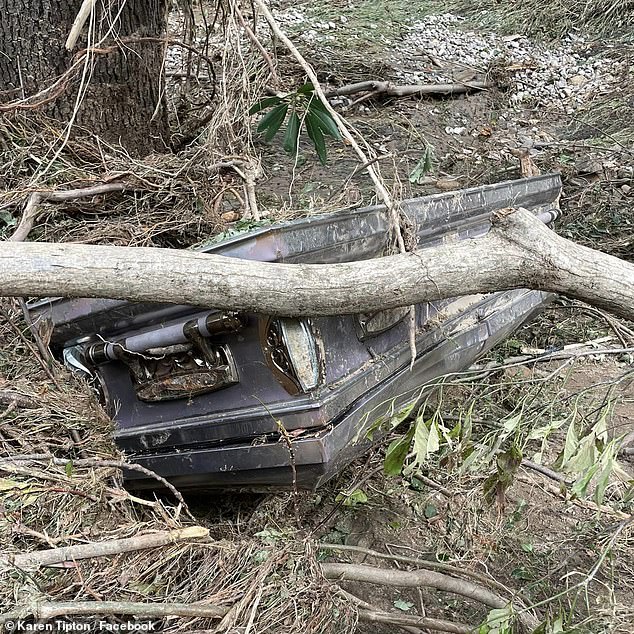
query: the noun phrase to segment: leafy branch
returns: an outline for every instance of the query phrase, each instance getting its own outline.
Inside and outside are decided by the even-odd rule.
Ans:
[[[315,94],[313,83],[308,82],[295,91],[281,96],[266,97],[253,105],[249,112],[252,116],[264,110],[269,110],[261,119],[257,128],[257,132],[262,134],[265,141],[270,142],[286,122],[286,126],[283,138],[283,149],[293,156],[297,155],[300,135],[304,128],[308,138],[312,141],[321,163],[325,165],[327,160],[326,136],[330,136],[336,140],[342,139],[335,120]]]

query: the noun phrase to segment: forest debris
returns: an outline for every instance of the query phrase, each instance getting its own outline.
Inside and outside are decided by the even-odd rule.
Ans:
[[[627,319],[634,317],[634,265],[610,255],[579,245],[556,234],[525,208],[500,210],[492,214],[492,230],[482,237],[364,261],[325,265],[258,262],[189,251],[66,244],[6,243],[0,255],[0,296],[59,295],[61,288],[67,297],[94,297],[189,304],[223,309],[262,312],[272,315],[312,316],[369,312],[457,296],[518,288],[531,288],[560,294],[587,302]],[[90,278],[77,274],[79,266],[91,266]]]
[[[527,148],[521,148],[517,149],[510,149],[511,154],[520,159],[520,174],[522,178],[527,178],[540,175],[541,172],[532,159],[530,152]]]

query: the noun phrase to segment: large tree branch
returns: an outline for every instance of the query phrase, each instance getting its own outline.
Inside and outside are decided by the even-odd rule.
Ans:
[[[595,305],[627,319],[634,319],[634,264],[574,243],[555,234],[527,211],[507,209],[494,213],[492,230],[482,238],[453,242],[415,252],[358,262],[320,265],[264,263],[193,252],[161,249],[38,243],[4,243],[0,249],[0,296],[39,296],[98,297],[188,304],[277,315],[319,315],[367,312],[463,295],[519,288],[531,288],[563,294]]]

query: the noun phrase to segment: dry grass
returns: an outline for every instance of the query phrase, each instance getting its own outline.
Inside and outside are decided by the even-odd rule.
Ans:
[[[480,25],[499,32],[513,33],[517,32],[546,39],[557,39],[572,33],[591,39],[607,36],[613,39],[620,36],[626,41],[632,41],[634,34],[634,4],[629,0],[553,0],[547,3],[531,0],[524,2],[514,2],[494,0],[485,0],[475,3],[464,0],[452,0],[448,3],[441,3],[444,7],[471,18]]]

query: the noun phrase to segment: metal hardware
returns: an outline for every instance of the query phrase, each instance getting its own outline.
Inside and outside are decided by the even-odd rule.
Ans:
[[[319,386],[323,379],[323,364],[317,339],[307,319],[275,318],[268,318],[261,321],[260,336],[263,353],[267,364],[273,372],[276,378],[290,394],[307,393]]]
[[[153,358],[153,357],[124,353],[125,361],[130,370],[132,380],[137,396],[141,401],[154,402],[188,398],[222,389],[239,382],[239,376],[235,362],[228,346],[211,344],[207,339],[201,337],[189,346],[189,350]]]

